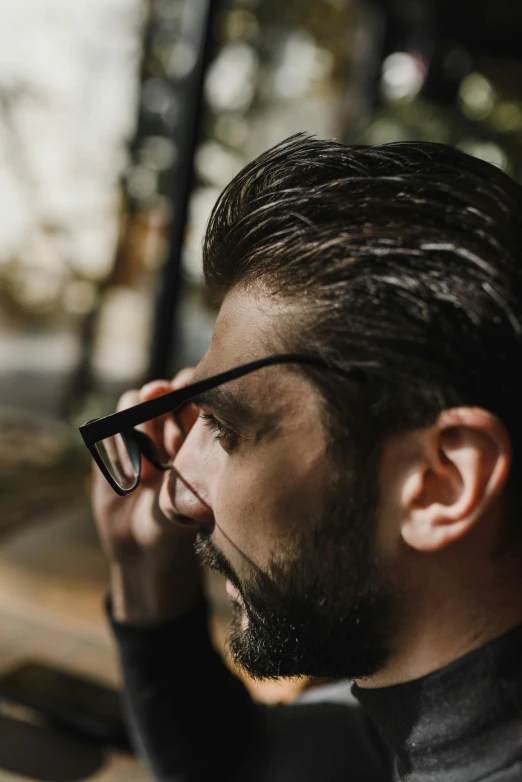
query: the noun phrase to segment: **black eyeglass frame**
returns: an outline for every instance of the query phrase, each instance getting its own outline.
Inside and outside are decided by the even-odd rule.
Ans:
[[[329,363],[321,357],[307,354],[276,354],[241,365],[138,404],[134,406],[85,423],[79,429],[84,442],[101,471],[113,489],[121,496],[126,496],[138,487],[140,479],[140,460],[134,465],[137,471],[135,483],[129,488],[122,488],[111,474],[96,448],[96,444],[107,438],[120,434],[125,440],[132,431],[133,438],[138,438],[138,447],[141,453],[159,469],[170,469],[170,465],[163,465],[154,458],[154,447],[151,452],[146,442],[153,443],[146,435],[133,429],[138,425],[170,412],[174,414],[180,408],[205,392],[264,367],[277,364],[303,364],[333,371],[352,379],[365,379],[365,374],[359,367],[340,368]]]

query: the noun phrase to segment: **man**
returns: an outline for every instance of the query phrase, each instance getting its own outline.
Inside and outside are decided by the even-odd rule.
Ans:
[[[161,633],[166,621],[193,623],[201,593],[200,568],[191,546],[195,537],[200,558],[227,576],[227,588],[236,611],[229,644],[235,659],[256,677],[305,675],[354,678],[354,693],[396,756],[402,780],[522,780],[522,533],[520,523],[519,452],[522,441],[520,361],[522,342],[522,198],[519,186],[496,168],[442,144],[414,143],[352,148],[299,136],[278,145],[245,168],[224,191],[210,219],[204,247],[205,277],[222,302],[210,349],[190,378],[191,384],[264,357],[280,357],[200,393],[176,418],[163,414],[141,427],[156,447],[155,456],[136,434],[142,467],[128,484],[129,497],[118,497],[99,475],[93,504],[111,567],[113,612],[124,648],[125,623]],[[239,748],[255,735],[255,717],[238,704],[238,719],[226,725]],[[121,409],[171,391],[172,385],[158,381],[123,397]],[[201,742],[227,734],[201,714]],[[195,714],[181,713],[174,703],[171,723],[197,725]],[[164,666],[159,679],[149,670],[148,685],[169,686]],[[132,469],[138,469],[127,432],[122,429]],[[133,659],[133,677],[151,662]],[[195,660],[187,675],[198,673]]]

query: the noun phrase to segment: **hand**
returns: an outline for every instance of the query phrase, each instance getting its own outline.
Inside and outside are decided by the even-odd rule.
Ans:
[[[158,505],[158,495],[165,475],[142,457],[140,483],[134,492],[124,497],[117,495],[94,465],[92,500],[93,511],[103,549],[110,563],[113,613],[119,621],[155,621],[180,614],[199,598],[201,591],[201,572],[193,548],[196,531],[183,525],[177,525],[163,516]],[[190,406],[181,411],[183,431],[170,413],[138,427],[153,440],[162,460],[172,460],[197,417],[197,413]],[[171,381],[154,381],[137,390],[128,391],[121,398],[116,409],[121,410],[189,384],[193,375],[194,369],[184,369]]]

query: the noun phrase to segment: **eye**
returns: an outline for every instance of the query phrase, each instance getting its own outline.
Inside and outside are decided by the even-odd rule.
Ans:
[[[200,413],[200,417],[203,421],[205,426],[212,431],[215,432],[215,440],[219,441],[225,451],[230,452],[239,444],[240,438],[239,434],[228,427],[220,421],[211,413]]]

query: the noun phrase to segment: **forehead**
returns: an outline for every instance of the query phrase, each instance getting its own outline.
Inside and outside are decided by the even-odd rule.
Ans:
[[[233,289],[226,297],[221,307],[215,324],[210,348],[198,367],[198,375],[204,372],[205,375],[214,374],[237,365],[258,359],[277,351],[274,347],[268,347],[275,343],[276,326],[278,314],[282,307],[264,295],[237,289]]]
[[[239,365],[283,351],[277,341],[277,324],[284,308],[281,304],[262,294],[233,289],[224,300],[215,325],[210,348],[197,367],[195,379],[211,376]],[[223,387],[227,392],[232,391],[235,398],[241,397],[256,407],[273,412],[285,410],[298,397],[305,408],[305,397],[313,393],[309,381],[286,365],[275,365],[262,368],[235,380]]]

